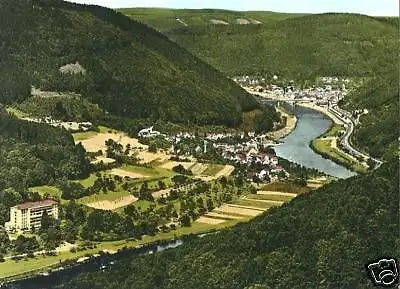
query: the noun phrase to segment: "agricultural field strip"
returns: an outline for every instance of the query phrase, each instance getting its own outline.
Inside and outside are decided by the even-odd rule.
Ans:
[[[214,212],[210,212],[205,215],[207,217],[212,217],[226,219],[243,219],[243,216],[237,216],[225,214],[220,213],[216,212],[212,211]]]
[[[208,224],[214,225],[215,224],[220,224],[226,222],[227,220],[218,219],[214,218],[204,217],[206,216],[202,216],[195,221],[198,222]]]
[[[117,168],[111,170],[110,174],[115,175],[122,177],[129,177],[134,179],[137,178],[145,178],[150,177],[152,176],[136,172],[126,170]]]
[[[285,201],[281,201],[269,200],[256,199],[248,198],[247,195],[244,199],[249,201],[258,202],[265,203],[274,204],[283,205],[281,204],[285,203]]]
[[[290,193],[275,191],[257,191],[257,194],[262,195],[275,195],[286,196],[295,197],[298,195],[294,193]]]
[[[256,216],[261,214],[265,211],[264,210],[260,209],[255,209],[247,208],[242,206],[236,207],[238,206],[234,206],[227,204],[226,204],[216,209],[220,212],[223,213],[232,213],[240,215],[249,216]]]
[[[236,204],[225,204],[228,206],[238,208],[248,209],[250,210],[265,211],[265,209],[258,207],[238,205]],[[258,202],[258,200],[254,201],[257,202]]]

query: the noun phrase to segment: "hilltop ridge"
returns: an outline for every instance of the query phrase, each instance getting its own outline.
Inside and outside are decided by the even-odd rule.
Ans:
[[[4,83],[5,91],[0,99],[2,103],[20,102],[30,96],[30,84],[42,90],[79,93],[84,98],[98,105],[111,115],[123,118],[141,118],[156,119],[184,124],[240,126],[243,113],[257,108],[263,110],[267,130],[277,117],[274,109],[259,106],[255,99],[218,71],[192,55],[162,34],[147,26],[130,19],[113,10],[97,6],[80,5],[62,1],[28,0],[15,2],[7,0],[0,3],[0,37],[7,44],[0,47],[0,81]]]

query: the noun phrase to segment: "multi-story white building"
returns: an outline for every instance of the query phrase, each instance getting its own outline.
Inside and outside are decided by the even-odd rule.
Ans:
[[[41,227],[42,214],[46,211],[48,215],[54,218],[54,219],[58,219],[58,203],[53,200],[42,200],[44,201],[32,202],[28,202],[20,204],[10,208],[10,222],[5,223],[8,230],[18,230],[16,231],[25,230],[29,230],[33,228],[38,229]]]

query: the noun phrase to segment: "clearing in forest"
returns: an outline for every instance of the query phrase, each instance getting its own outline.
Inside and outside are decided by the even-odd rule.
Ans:
[[[103,210],[115,210],[119,208],[127,206],[134,202],[136,202],[138,199],[131,195],[127,196],[121,197],[119,199],[113,200],[104,200],[90,203],[86,204],[88,206],[96,209]]]

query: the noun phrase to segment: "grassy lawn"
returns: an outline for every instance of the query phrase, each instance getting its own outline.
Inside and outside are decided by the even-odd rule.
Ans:
[[[148,176],[159,176],[160,174],[158,171],[151,167],[144,167],[127,165],[123,165],[119,168],[121,169],[130,172],[141,174]]]
[[[214,176],[220,171],[224,168],[224,165],[214,164],[209,164],[206,170],[202,173],[203,175]]]
[[[74,139],[75,142],[80,141],[82,141],[88,139],[97,135],[99,133],[92,131],[86,131],[88,132],[83,132],[73,133],[72,135]]]
[[[35,258],[18,261],[7,260],[6,262],[0,264],[0,278],[4,279],[23,274],[43,271],[45,269],[52,266],[56,266],[62,262],[68,260],[73,260],[88,254],[95,254],[102,250],[106,249],[115,251],[124,247],[132,247],[159,240],[166,240],[190,234],[195,234],[204,233],[213,230],[217,230],[232,226],[244,220],[230,220],[217,225],[213,225],[194,222],[191,227],[183,227],[176,230],[165,233],[160,233],[155,236],[145,236],[140,240],[123,240],[108,242],[102,242],[97,244],[97,248],[74,253],[68,252],[63,252],[56,256],[45,256],[47,257],[38,256]]]
[[[95,173],[91,174],[88,178],[77,181],[78,182],[84,187],[87,188],[91,187],[94,183],[96,179],[97,178]]]
[[[81,198],[82,199],[77,200],[78,203],[87,204],[99,201],[104,201],[108,200],[111,201],[119,199],[123,197],[131,195],[130,194],[130,193],[119,188],[117,188],[117,191],[108,191],[105,193],[100,193],[85,197]]]
[[[30,117],[28,116],[30,115],[16,108],[12,107],[7,107],[6,109],[8,113],[15,115],[18,118]]]
[[[52,186],[48,186],[47,185],[43,186],[31,187],[29,190],[32,192],[37,192],[43,197],[46,193],[50,195],[50,196],[57,197],[61,198],[61,192],[59,188]]]
[[[97,126],[97,128],[100,134],[101,133],[117,133],[118,131],[114,129],[104,126],[99,126],[101,125]]]
[[[342,125],[336,124],[334,123],[326,133],[325,133],[320,137],[332,137],[339,136],[339,133],[342,131],[344,131],[344,126]]]
[[[313,149],[319,153],[320,153],[327,156],[334,161],[335,161],[348,167],[357,172],[359,172],[363,173],[367,172],[367,168],[362,164],[344,152],[338,149],[331,146],[331,140],[326,140],[319,138],[312,141],[312,145]]]

